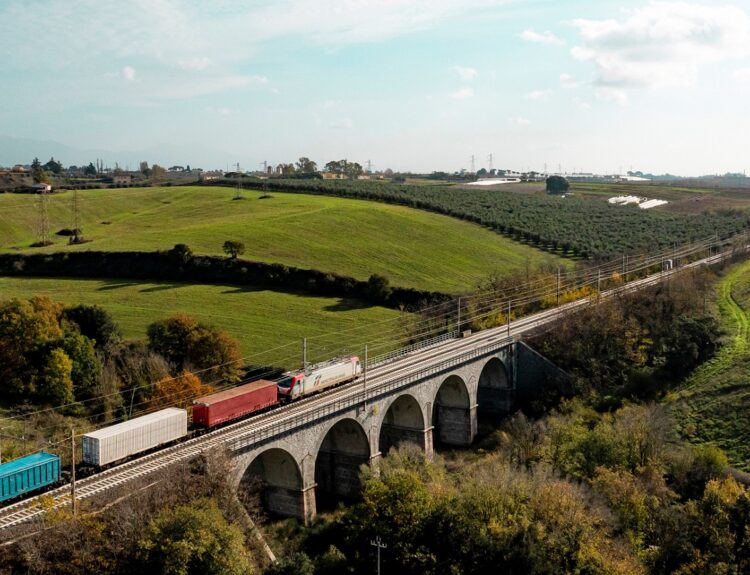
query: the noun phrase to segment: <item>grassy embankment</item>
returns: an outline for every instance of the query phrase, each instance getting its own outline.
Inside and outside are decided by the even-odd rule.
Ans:
[[[750,262],[743,262],[730,269],[717,285],[717,300],[721,323],[726,333],[727,340],[717,356],[696,371],[672,398],[671,407],[683,435],[696,444],[713,443],[726,451],[732,465],[745,471],[750,471],[750,381],[750,273]]]
[[[246,191],[244,200],[232,201],[235,191],[228,188],[166,187],[142,189],[88,190],[79,192],[81,229],[90,243],[68,247],[67,238],[54,236],[54,245],[42,249],[29,247],[36,239],[38,212],[34,195],[0,194],[0,250],[31,253],[67,250],[130,250],[147,251],[170,248],[178,243],[188,244],[196,254],[221,254],[223,241],[230,239],[245,242],[247,259],[322,270],[365,279],[374,273],[385,275],[393,285],[446,292],[458,292],[470,289],[492,272],[520,272],[546,261],[565,266],[564,260],[510,240],[479,226],[448,217],[400,206],[338,198],[274,192],[272,198],[260,200],[259,193]],[[64,192],[49,198],[49,216],[52,232],[72,227],[71,192]]]
[[[186,313],[201,321],[221,328],[239,341],[243,356],[254,356],[247,361],[254,364],[273,364],[295,369],[301,362],[301,338],[308,337],[308,358],[312,361],[329,358],[337,352],[361,353],[365,342],[371,346],[371,354],[376,355],[394,347],[403,321],[408,321],[408,314],[381,307],[363,307],[357,302],[332,298],[305,296],[267,291],[256,291],[235,286],[197,285],[174,283],[145,283],[116,280],[79,280],[0,277],[0,299],[41,295],[70,304],[84,303],[100,305],[111,312],[128,339],[145,339],[146,326],[157,319],[179,313]]]

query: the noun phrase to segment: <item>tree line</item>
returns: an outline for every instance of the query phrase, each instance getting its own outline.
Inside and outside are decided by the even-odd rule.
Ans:
[[[85,305],[67,306],[44,297],[33,297],[27,300],[13,299],[0,302],[0,402],[20,414],[33,413],[43,406],[60,407],[63,415],[86,418],[92,425],[137,415],[139,411],[175,405],[188,407],[192,398],[210,392],[216,383],[235,382],[245,373],[237,341],[221,330],[184,315],[157,320],[148,326],[145,341],[124,341],[119,327],[108,312],[100,307]],[[34,441],[51,439],[41,431],[63,423],[55,414],[32,416],[31,426],[23,432]],[[5,442],[3,456],[8,457],[21,448],[21,444]]]
[[[359,299],[374,305],[382,305],[398,309],[416,310],[426,304],[451,300],[450,296],[441,293],[391,286],[386,277],[375,274],[365,281],[332,273],[241,259],[237,257],[245,247],[229,240],[223,247],[230,258],[194,255],[188,246],[179,244],[169,251],[145,252],[97,252],[93,251],[47,254],[0,254],[0,274],[60,277],[98,277],[185,281],[262,286],[282,290],[328,296]]]

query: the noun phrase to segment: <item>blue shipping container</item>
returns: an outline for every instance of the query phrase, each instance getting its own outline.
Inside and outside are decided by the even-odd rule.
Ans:
[[[55,483],[60,479],[60,460],[58,456],[44,452],[40,452],[0,465],[0,502]]]

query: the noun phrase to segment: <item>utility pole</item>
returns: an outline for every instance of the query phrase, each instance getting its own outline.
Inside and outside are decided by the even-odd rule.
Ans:
[[[559,267],[558,266],[557,273],[557,280],[556,299],[556,303],[558,307],[560,304],[561,278],[561,271]]]
[[[460,336],[461,328],[461,303],[462,297],[458,298],[457,320],[457,332]]]
[[[471,168],[470,173],[474,174],[475,172],[476,174],[475,165],[475,157],[472,153],[471,158]]]
[[[239,163],[236,164],[237,178],[237,191],[236,191],[234,199],[239,200],[239,199],[243,199],[241,178],[240,165]]]
[[[377,547],[377,574],[380,575],[381,571],[381,549],[387,548],[386,544],[382,542],[381,538],[378,534],[375,539],[370,542],[371,546]]]
[[[74,427],[71,426],[71,502],[73,515],[76,515],[77,512],[76,507],[76,497],[75,492],[76,474],[75,465],[76,461],[75,442],[75,438]]]
[[[306,338],[302,338],[302,352],[303,366],[303,370],[307,370],[307,345]]]
[[[364,357],[363,380],[363,385],[364,407],[367,411],[367,382],[368,360],[368,346],[369,345],[365,344]]]
[[[511,305],[511,300],[508,301],[507,322],[507,335],[510,336],[511,326],[511,309],[512,303]]]

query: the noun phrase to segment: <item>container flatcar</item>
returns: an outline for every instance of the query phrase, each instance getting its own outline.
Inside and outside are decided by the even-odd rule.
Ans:
[[[193,401],[193,410],[192,415],[193,425],[197,427],[208,428],[239,418],[278,404],[277,387],[275,382],[264,380],[259,380],[250,383],[202,397]]]
[[[0,465],[0,502],[52,485],[58,482],[60,478],[60,457],[46,452],[40,452]]]
[[[353,380],[361,374],[361,366],[358,357],[353,356],[348,358],[333,360],[329,362],[312,367],[306,371],[286,374],[277,382],[279,398],[280,401],[289,401],[296,398],[318,392],[341,383]]]
[[[82,441],[83,461],[88,464],[98,466],[103,466],[111,463],[173,441],[187,435],[187,413],[184,409],[168,408],[92,432],[84,435]]]

